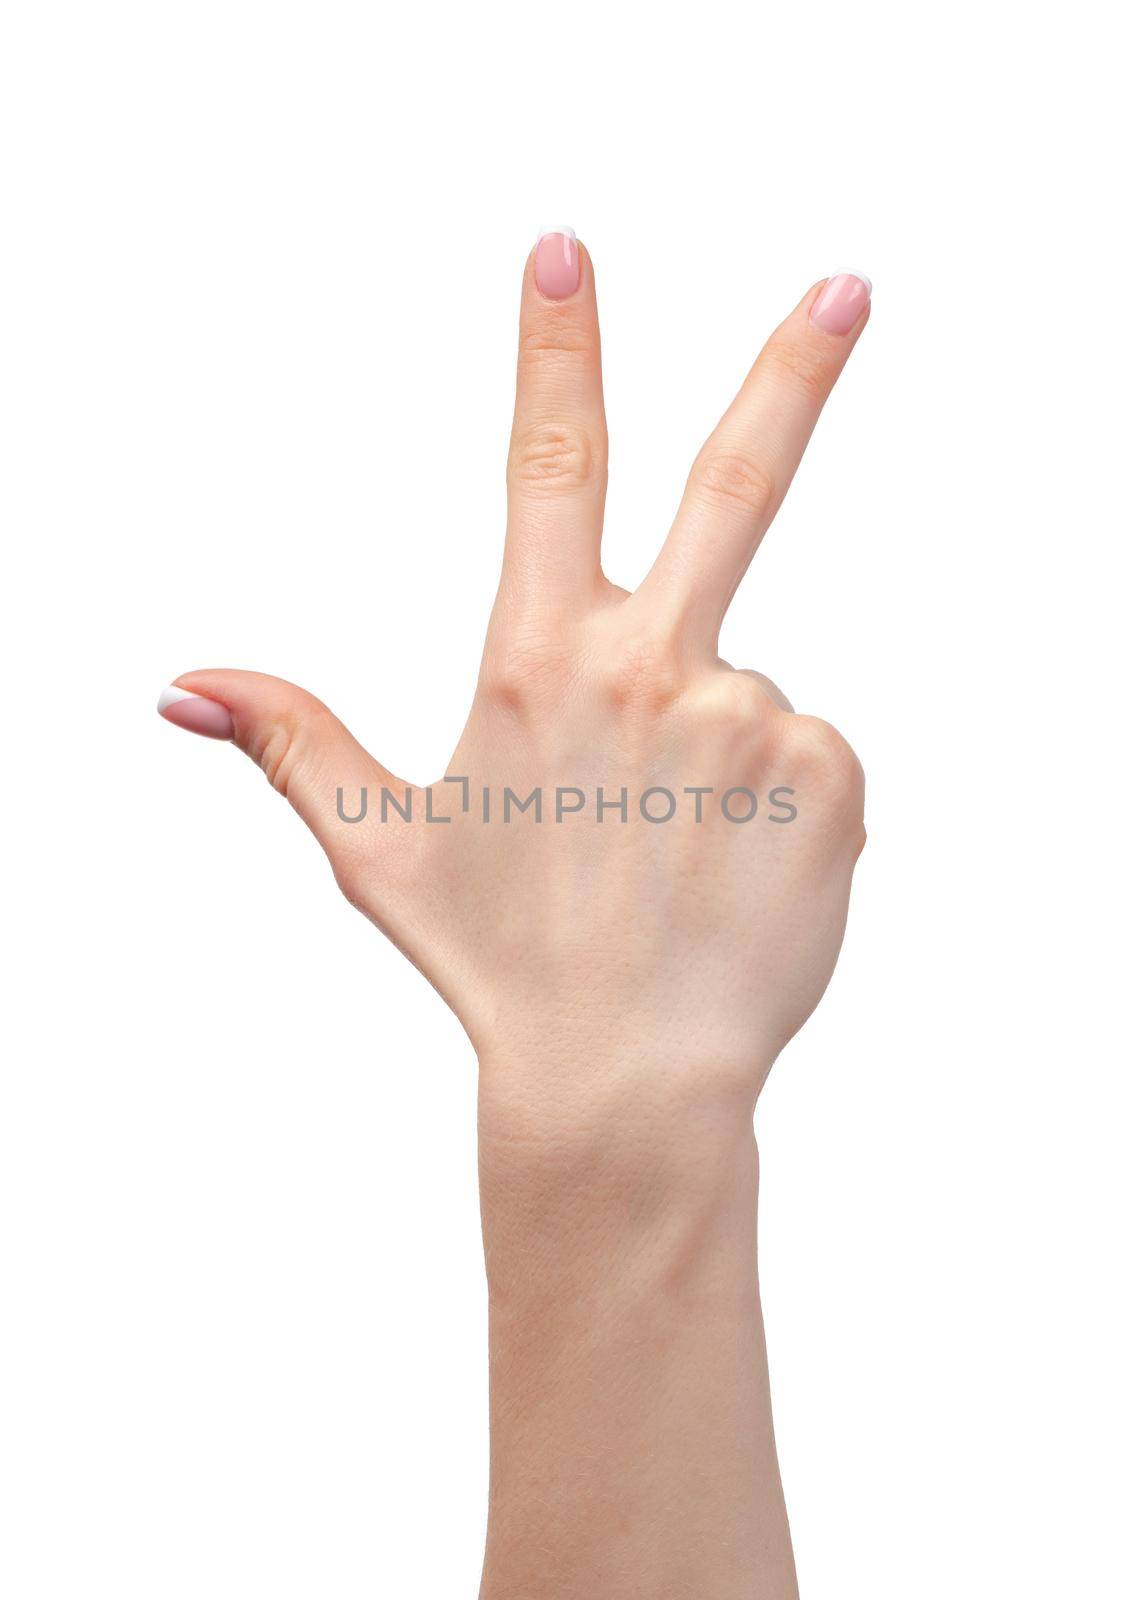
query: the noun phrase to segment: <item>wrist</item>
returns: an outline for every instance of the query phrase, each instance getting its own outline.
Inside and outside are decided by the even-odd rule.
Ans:
[[[758,1167],[753,1125],[753,1094],[744,1075],[706,1067],[640,1071],[603,1059],[596,1070],[576,1069],[560,1079],[525,1071],[513,1073],[507,1063],[482,1062],[478,1113],[481,1210],[489,1288],[494,1305],[527,1309],[540,1303],[589,1310],[591,1302],[675,1302],[676,1295],[738,1296],[756,1272],[754,1245]]]

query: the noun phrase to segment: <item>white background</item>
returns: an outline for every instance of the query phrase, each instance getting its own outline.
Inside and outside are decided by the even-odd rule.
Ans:
[[[10,1600],[475,1596],[486,1490],[485,1312],[474,1173],[474,1061],[457,1025],[416,974],[340,899],[312,840],[244,758],[158,721],[156,694],[178,672],[211,664],[272,670],[317,691],[392,768],[424,781],[441,771],[466,713],[499,557],[519,271],[539,228],[565,221],[588,243],[598,269],[613,457],[605,565],[631,585],[656,551],[692,456],[770,328],[819,276],[849,267],[875,280],[873,319],[727,624],[723,651],[843,728],[866,764],[870,831],[837,980],[774,1074],[761,1105],[763,1276],[780,1446],[804,1595],[847,1600],[1121,1594],[1120,1171],[1120,373],[1123,298],[1110,43],[1091,5],[493,6],[16,3],[0,35],[4,593],[6,1052],[0,1113],[0,1587]]]

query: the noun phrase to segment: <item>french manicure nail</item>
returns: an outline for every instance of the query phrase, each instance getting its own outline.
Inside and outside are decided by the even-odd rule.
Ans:
[[[871,298],[871,281],[864,276],[850,273],[838,273],[827,282],[811,308],[810,319],[814,326],[827,333],[841,335],[849,333]]]
[[[175,686],[168,686],[160,695],[157,707],[159,714],[175,725],[211,738],[229,740],[233,735],[233,720],[227,708],[219,703]]]
[[[540,292],[550,299],[562,300],[573,294],[578,288],[580,272],[579,253],[574,229],[563,227],[544,231],[539,235],[535,256],[535,279]]]

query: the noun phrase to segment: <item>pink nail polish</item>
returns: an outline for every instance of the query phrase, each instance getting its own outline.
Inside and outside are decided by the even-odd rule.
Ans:
[[[539,235],[535,257],[535,279],[540,292],[550,299],[559,300],[567,298],[577,290],[580,276],[580,262],[575,233],[570,227],[546,231]]]
[[[871,293],[871,282],[864,276],[848,273],[839,273],[832,277],[825,285],[810,311],[810,319],[814,326],[830,334],[841,335],[850,332],[869,301]]]
[[[233,721],[227,708],[219,703],[180,688],[170,686],[161,693],[157,708],[160,715],[173,724],[199,734],[216,739],[229,740],[233,735]]]

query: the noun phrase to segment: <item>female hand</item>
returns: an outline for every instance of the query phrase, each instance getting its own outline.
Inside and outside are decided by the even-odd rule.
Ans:
[[[634,1061],[671,1056],[744,1078],[750,1092],[823,993],[842,938],[852,868],[862,843],[862,773],[847,743],[823,721],[794,713],[784,695],[761,673],[734,671],[716,655],[719,628],[732,596],[785,493],[822,406],[869,315],[867,283],[850,275],[813,287],[767,343],[739,395],[697,458],[676,518],[649,575],[632,596],[606,580],[599,559],[607,454],[594,283],[588,256],[566,233],[546,234],[525,270],[515,419],[509,461],[509,525],[501,579],[467,726],[444,774],[426,791],[391,775],[311,696],[281,680],[238,671],[197,671],[177,679],[163,715],[182,726],[234,739],[303,816],[325,848],[343,892],[398,944],[456,1010],[484,1063],[560,1040],[618,1042]]]
[[[607,458],[594,278],[588,254],[566,231],[542,237],[525,268],[505,554],[475,697],[459,745],[428,791],[387,772],[313,696],[279,679],[226,669],[190,672],[161,697],[163,715],[182,726],[236,742],[299,812],[325,849],[341,888],[422,970],[462,1020],[481,1061],[482,1196],[495,1326],[505,1371],[539,1372],[546,1333],[528,1307],[543,1306],[560,1327],[583,1296],[619,1293],[623,1242],[649,1264],[633,1278],[637,1311],[654,1288],[710,1260],[719,1281],[731,1238],[702,1219],[737,1211],[753,1173],[751,1109],[774,1057],[817,1005],[837,958],[862,831],[862,770],[844,738],[821,720],[797,713],[768,677],[731,668],[716,653],[722,617],[791,481],[818,416],[870,314],[867,281],[848,274],[814,285],[768,341],[740,392],[695,461],[682,502],[648,576],[632,595],[605,578],[599,560]],[[558,1563],[575,1557],[598,1513],[574,1507],[562,1486],[546,1522],[494,1508],[489,1560],[518,1573],[511,1594],[550,1593],[512,1551],[542,1551],[559,1531]],[[788,1593],[790,1578],[766,1405],[749,1395],[733,1451],[750,1449],[768,1556],[766,1593]],[[614,1571],[607,1594],[682,1592],[642,1585],[636,1575],[650,1556],[651,1526],[643,1554],[609,1558],[606,1532],[573,1580],[594,1596],[591,1572]],[[494,1460],[494,1495],[509,1508],[538,1446],[526,1439]],[[627,1481],[616,1452],[652,1422],[643,1407],[602,1444],[618,1486]],[[552,1410],[543,1427],[556,1435],[568,1425],[520,1378],[521,1405]],[[729,1551],[725,1490],[716,1482],[707,1498]],[[727,1593],[690,1568],[682,1581],[695,1594]],[[718,1461],[732,1422],[725,1414],[710,1432]],[[564,1414],[582,1417],[584,1459],[591,1419],[578,1400]],[[692,1449],[687,1405],[675,1454]],[[603,1349],[596,1384],[614,1369],[615,1353]],[[710,1350],[703,1363],[721,1371],[724,1355]]]

